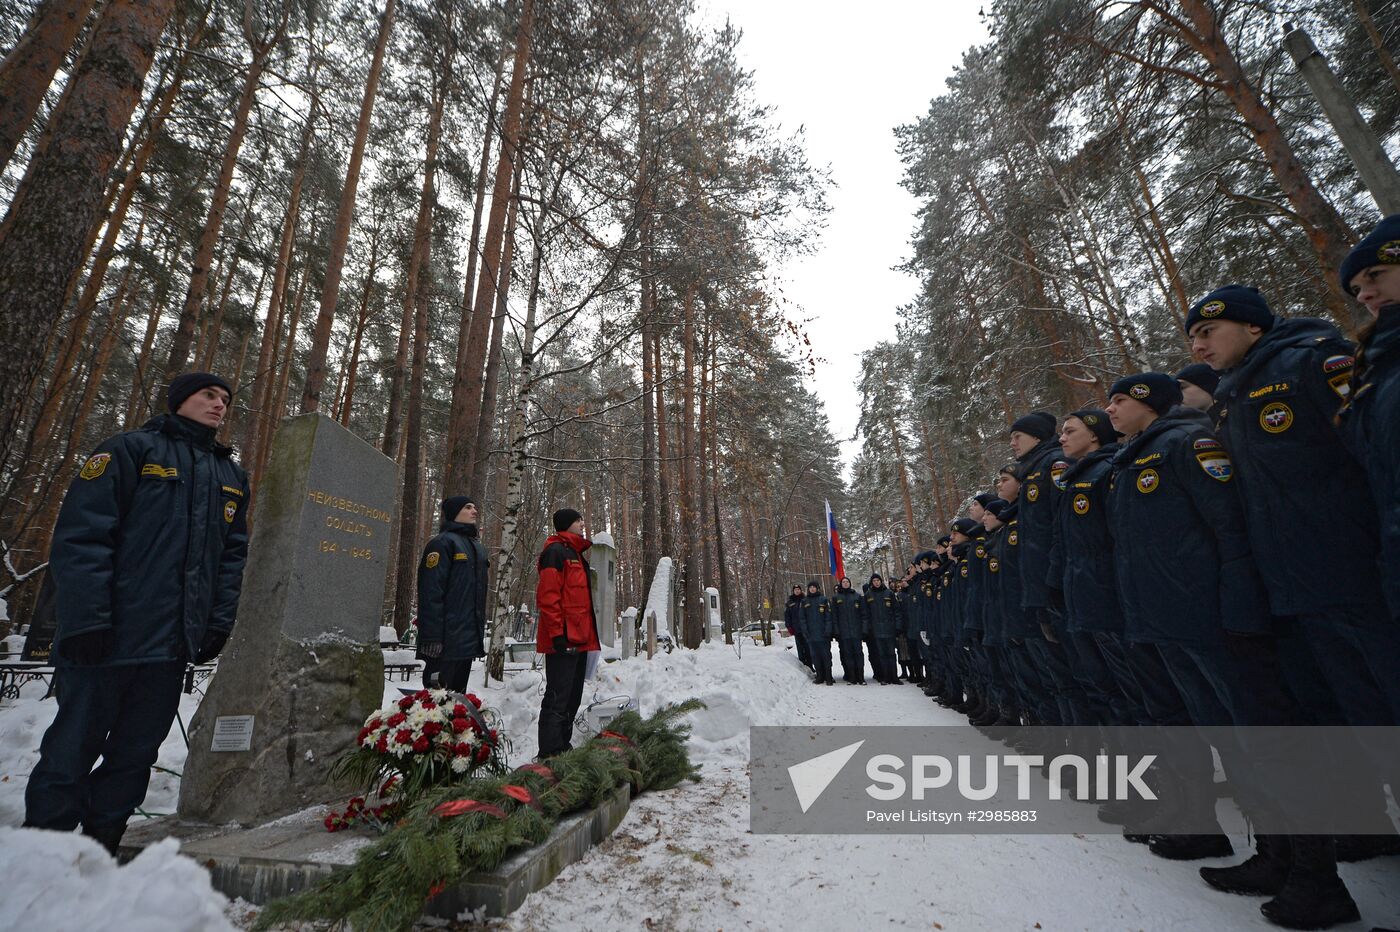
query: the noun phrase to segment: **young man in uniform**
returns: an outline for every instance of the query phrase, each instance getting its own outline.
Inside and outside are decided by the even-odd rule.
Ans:
[[[1284,685],[1275,630],[1244,527],[1244,513],[1234,484],[1232,463],[1200,413],[1180,406],[1181,392],[1174,377],[1158,372],[1123,377],[1111,387],[1108,413],[1116,429],[1128,438],[1114,460],[1109,503],[1116,575],[1129,640],[1156,644],[1196,726],[1285,726],[1297,723],[1302,716]],[[1356,906],[1336,871],[1334,842],[1330,836],[1260,836],[1260,845],[1288,845],[1292,862],[1286,881],[1261,908],[1266,918],[1283,926],[1319,928],[1357,918]],[[1222,741],[1219,747],[1236,799],[1247,814],[1287,803],[1270,797],[1266,779],[1269,765],[1237,741]],[[1165,836],[1152,842],[1153,853],[1176,860],[1229,855],[1232,846],[1223,834]],[[1202,870],[1208,882],[1221,870],[1226,869]]]
[[[417,656],[425,662],[424,683],[431,688],[438,686],[458,692],[466,690],[473,660],[484,656],[488,560],[485,546],[478,539],[478,507],[469,496],[451,496],[441,503],[442,522],[438,534],[426,545],[417,574],[418,616]]]
[[[899,612],[894,593],[884,585],[883,577],[877,572],[870,577],[868,590],[865,595],[865,608],[872,639],[871,661],[877,683],[888,685],[898,683],[895,651],[895,639],[899,618]]]
[[[808,582],[807,591],[800,604],[801,628],[807,641],[809,654],[813,662],[814,676],[813,682],[820,685],[834,685],[832,674],[831,641],[834,634],[834,626],[830,606],[817,581],[813,580]]]
[[[218,655],[233,628],[247,553],[248,477],[232,458],[233,451],[215,440],[234,391],[217,375],[193,371],[174,378],[168,389],[168,414],[158,415],[138,430],[109,437],[86,462],[68,490],[54,530],[48,571],[55,584],[57,631],[55,638],[57,715],[42,739],[40,757],[26,788],[25,826],[69,831],[78,826],[115,855],[130,816],[143,800],[159,749],[175,718],[187,663],[208,663]]]

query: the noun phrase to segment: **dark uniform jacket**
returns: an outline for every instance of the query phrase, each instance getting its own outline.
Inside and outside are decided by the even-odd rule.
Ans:
[[[835,628],[832,610],[824,594],[805,594],[800,604],[802,631],[809,644],[828,641],[834,636]]]
[[[965,599],[963,604],[962,635],[963,640],[981,640],[984,634],[985,622],[984,617],[988,591],[987,564],[990,554],[987,548],[989,536],[985,531],[977,531],[971,540],[967,554],[967,561],[969,569]]]
[[[232,450],[215,442],[215,430],[171,414],[154,417],[142,429],[109,437],[87,461],[67,493],[54,531],[49,572],[55,581],[58,662],[63,663],[61,642],[75,635],[110,629],[115,643],[106,663],[116,665],[170,661],[194,658],[209,631],[227,634],[233,627],[248,550],[246,512],[249,490],[246,474],[232,459]]]
[[[994,609],[999,615],[1000,644],[1009,640],[1041,636],[1041,631],[1032,611],[1024,610],[1021,588],[1023,576],[1020,566],[1023,551],[1019,513],[1021,505],[1019,500],[1000,515],[1004,523],[989,555],[989,576],[996,576],[995,588],[997,593]]]
[[[1051,438],[1041,442],[1018,461],[1020,470],[1019,515],[1019,557],[1022,607],[1029,609],[1049,608],[1053,603],[1052,594],[1046,580],[1053,534],[1053,527],[1059,494],[1057,481],[1068,464],[1057,439]]]
[[[1377,514],[1367,491],[1367,474],[1341,441],[1334,419],[1350,389],[1354,349],[1330,323],[1314,318],[1280,320],[1260,338],[1239,366],[1224,375],[1215,394],[1218,405],[1218,430],[1235,472],[1232,480],[1244,505],[1249,541],[1275,615],[1318,614],[1345,603],[1378,606],[1381,600],[1375,562],[1379,536]]]
[[[484,656],[488,561],[485,547],[477,540],[477,526],[445,521],[438,535],[430,540],[421,558],[417,576],[419,649],[429,643],[443,643],[440,660],[466,660]]]
[[[1380,576],[1391,615],[1396,622],[1400,622],[1400,304],[1382,307],[1375,326],[1358,353],[1348,401],[1339,417],[1341,428],[1352,451],[1364,465],[1379,518],[1380,548]]]
[[[830,600],[837,637],[843,640],[858,640],[865,635],[865,602],[861,593],[853,589],[842,589],[838,588]]]
[[[784,623],[789,632],[796,635],[802,634],[801,626],[800,605],[802,597],[790,594],[784,608]]]
[[[888,586],[874,587],[872,584],[865,594],[865,610],[872,638],[891,639],[896,636],[901,615],[898,602],[892,590]]]
[[[537,651],[547,654],[555,651],[554,640],[562,636],[567,639],[567,646],[579,652],[600,651],[596,619],[592,602],[590,568],[584,554],[591,546],[591,542],[582,536],[564,530],[549,536],[537,562],[538,572],[536,603],[540,616],[537,635]]]
[[[1196,644],[1223,643],[1226,632],[1261,634],[1273,631],[1245,529],[1243,510],[1232,479],[1229,463],[1204,414],[1178,405],[1122,446],[1114,458],[1109,498],[1109,512],[1116,580],[1125,617],[1125,637],[1131,642]]]
[[[944,644],[951,645],[957,642],[961,635],[967,591],[968,577],[970,571],[967,561],[968,544],[964,543],[951,547],[952,559],[945,568],[941,582],[941,596],[939,600],[939,635]]]
[[[1071,464],[1060,477],[1064,487],[1058,504],[1054,544],[1052,548],[1049,583],[1064,593],[1067,630],[1081,632],[1123,632],[1123,617],[1119,603],[1112,553],[1113,542],[1108,523],[1108,486],[1112,471],[1112,461],[1120,446],[1113,443],[1099,448]]]

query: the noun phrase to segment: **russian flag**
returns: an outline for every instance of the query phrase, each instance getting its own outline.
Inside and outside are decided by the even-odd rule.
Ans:
[[[828,528],[829,546],[829,560],[832,578],[838,582],[845,575],[844,564],[839,533],[834,515],[830,507],[829,501],[825,501],[826,520]]]

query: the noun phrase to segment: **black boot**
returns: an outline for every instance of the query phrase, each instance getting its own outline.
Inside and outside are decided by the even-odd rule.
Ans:
[[[1214,888],[1228,893],[1257,896],[1278,894],[1284,887],[1292,860],[1289,836],[1257,835],[1256,840],[1256,853],[1241,864],[1229,867],[1201,867],[1199,872],[1203,880]]]
[[[1149,842],[1149,849],[1154,855],[1171,860],[1193,860],[1216,857],[1227,857],[1234,854],[1233,848],[1228,838],[1222,834],[1209,835],[1162,835]]]
[[[1365,861],[1373,858],[1400,854],[1400,836],[1392,835],[1346,835],[1336,836],[1336,859],[1339,863]]]
[[[1331,836],[1300,835],[1291,837],[1293,860],[1285,885],[1277,896],[1261,905],[1261,913],[1273,924],[1292,929],[1325,929],[1341,923],[1357,921],[1360,917],[1359,910],[1336,870],[1335,842]]]
[[[96,841],[113,857],[117,857],[120,843],[126,829],[126,823],[111,825],[83,825],[82,833]]]

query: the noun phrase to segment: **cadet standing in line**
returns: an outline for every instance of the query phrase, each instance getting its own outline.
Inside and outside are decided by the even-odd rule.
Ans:
[[[871,661],[877,682],[886,685],[898,683],[895,651],[895,637],[899,616],[896,600],[892,591],[884,585],[883,577],[878,573],[873,573],[865,597],[866,612],[872,639]]]
[[[814,580],[808,582],[807,591],[800,604],[801,628],[806,639],[814,671],[814,683],[824,685],[834,685],[832,674],[831,641],[834,633],[831,610],[828,600],[821,592],[819,583]]]
[[[1200,413],[1180,406],[1181,394],[1175,378],[1161,372],[1123,377],[1111,387],[1108,411],[1115,428],[1129,438],[1115,457],[1110,510],[1116,572],[1129,640],[1154,642],[1196,725],[1274,726],[1295,724],[1302,716],[1284,686],[1275,630],[1245,532],[1243,510],[1232,481],[1232,464]],[[1358,918],[1357,907],[1336,871],[1335,846],[1331,836],[1259,836],[1260,845],[1289,846],[1290,867],[1284,885],[1260,909],[1271,922],[1295,928],[1318,928]],[[1238,803],[1247,815],[1282,802],[1269,798],[1263,779],[1269,765],[1231,741],[1218,747]],[[1161,836],[1149,845],[1154,853],[1174,860],[1229,855],[1233,849],[1224,834]],[[1209,880],[1224,868],[1201,872]],[[1168,552],[1176,557],[1172,563],[1162,562]]]
[[[171,380],[167,410],[137,430],[108,438],[86,462],[68,490],[54,530],[49,570],[55,589],[57,622],[54,685],[59,711],[40,742],[40,758],[25,788],[25,826],[70,831],[78,826],[115,856],[130,816],[143,801],[158,751],[176,717],[187,662],[208,663],[220,653],[234,625],[249,541],[245,517],[249,491],[246,474],[216,437],[234,390],[218,375],[191,371]]]
[[[798,658],[800,663],[811,669],[812,663],[806,638],[803,632],[801,621],[801,602],[803,597],[801,585],[793,585],[784,609],[784,617],[785,625],[789,633],[795,637]]]
[[[849,684],[865,685],[865,659],[862,644],[864,621],[864,600],[862,594],[853,589],[850,578],[842,576],[835,594],[830,599],[843,671],[843,680]]]
[[[1340,271],[1342,284],[1368,309],[1373,323],[1362,332],[1347,403],[1338,420],[1350,447],[1365,468],[1380,521],[1379,566],[1393,626],[1400,626],[1400,213],[1386,218],[1349,253]]]

